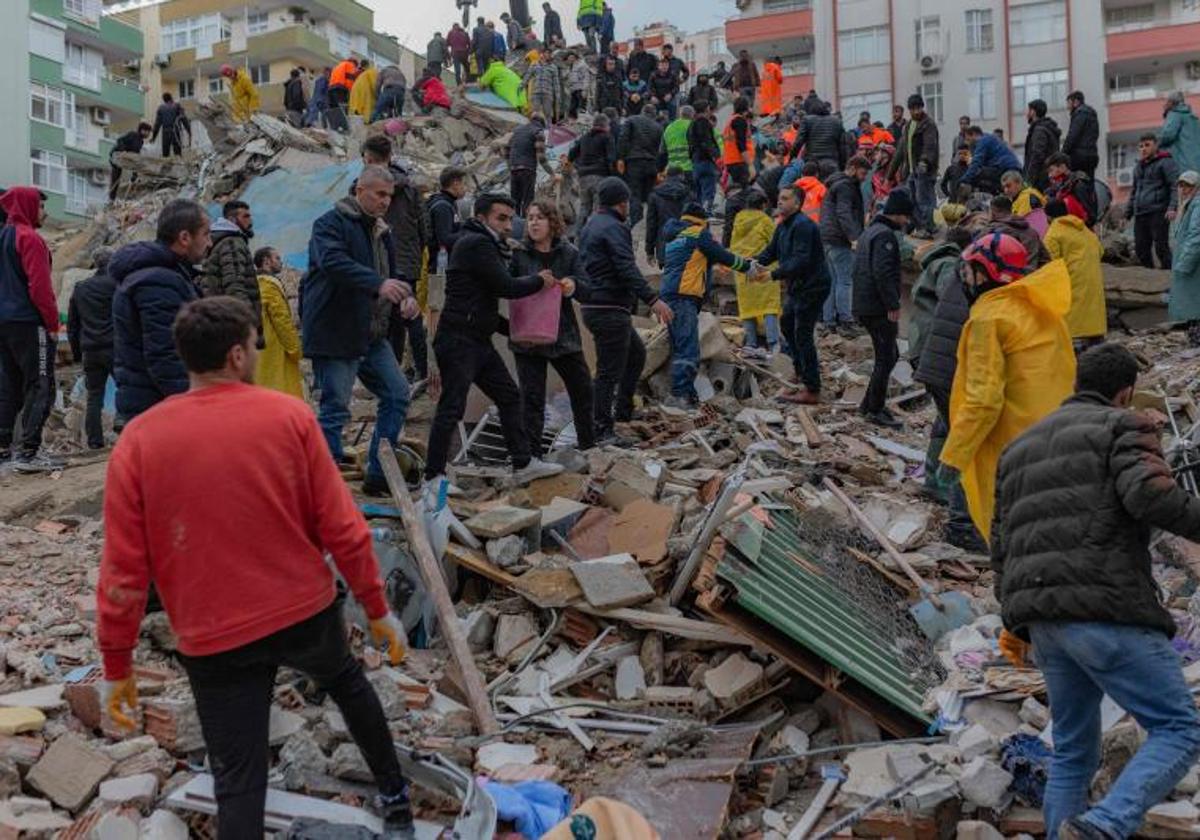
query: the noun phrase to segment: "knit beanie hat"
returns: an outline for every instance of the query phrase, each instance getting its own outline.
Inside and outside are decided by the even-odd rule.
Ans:
[[[913,201],[907,190],[901,188],[892,190],[889,194],[883,207],[882,213],[886,215],[896,215],[911,216],[915,209]]]
[[[628,186],[623,179],[613,176],[609,176],[600,181],[596,189],[596,195],[601,207],[613,207],[630,200],[631,194]]]

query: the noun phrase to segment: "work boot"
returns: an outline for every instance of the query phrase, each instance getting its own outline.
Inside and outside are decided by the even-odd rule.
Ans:
[[[390,489],[385,477],[377,475],[367,474],[363,479],[361,487],[363,494],[370,497],[390,497]]]
[[[820,402],[819,393],[808,390],[805,386],[794,390],[784,391],[778,394],[776,398],[782,401],[800,405],[818,405]]]
[[[561,464],[550,463],[534,457],[524,467],[514,470],[513,476],[517,484],[523,485],[537,479],[553,476],[563,472],[564,468]]]
[[[391,796],[381,795],[376,797],[375,803],[383,821],[383,830],[380,836],[386,840],[416,840],[416,836],[412,810],[407,790]]]
[[[877,411],[871,411],[863,412],[863,415],[869,422],[886,428],[899,429],[903,428],[903,422],[898,419],[890,410],[884,408]]]
[[[1106,832],[1079,817],[1075,817],[1062,822],[1059,827],[1057,835],[1061,840],[1113,840]]]
[[[12,461],[13,468],[16,472],[27,473],[52,472],[65,468],[67,464],[64,460],[52,457],[40,452],[18,454]]]

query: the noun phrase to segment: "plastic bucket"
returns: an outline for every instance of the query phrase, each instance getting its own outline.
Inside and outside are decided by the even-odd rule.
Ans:
[[[560,286],[556,285],[529,296],[509,301],[510,338],[513,342],[534,345],[544,345],[553,344],[557,339],[561,313],[562,291]]]

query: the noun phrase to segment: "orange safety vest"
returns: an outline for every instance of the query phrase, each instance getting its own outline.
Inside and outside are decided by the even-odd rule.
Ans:
[[[746,140],[746,148],[744,154],[740,153],[737,147],[736,136],[732,126],[733,120],[738,117],[736,115],[730,119],[722,133],[723,141],[723,162],[727,166],[734,164],[749,164],[755,160],[755,147],[750,127],[749,120],[746,120],[748,132]]]
[[[821,208],[827,189],[824,184],[819,178],[812,176],[803,176],[796,181],[795,185],[804,191],[804,200],[801,211],[814,222],[820,222]]]
[[[358,73],[358,66],[356,62],[347,59],[335,66],[331,73],[329,84],[330,87],[342,87],[348,90],[352,87],[354,81],[357,77]]]

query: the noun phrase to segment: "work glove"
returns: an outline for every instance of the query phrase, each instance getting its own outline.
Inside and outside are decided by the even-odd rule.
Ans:
[[[101,689],[101,703],[109,718],[120,728],[126,730],[132,730],[136,728],[136,723],[133,716],[138,706],[138,697],[135,677],[131,675],[123,679],[113,681],[105,680]]]
[[[390,611],[382,617],[369,621],[369,628],[371,636],[377,648],[388,651],[390,665],[399,665],[406,655],[407,643],[406,633],[402,624]]]
[[[1004,628],[1000,634],[998,642],[1001,653],[1015,668],[1027,667],[1027,658],[1030,645]]]

